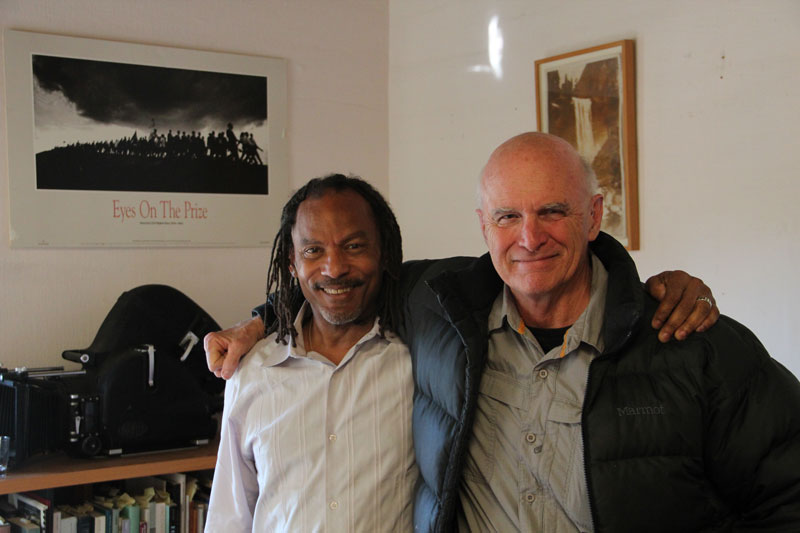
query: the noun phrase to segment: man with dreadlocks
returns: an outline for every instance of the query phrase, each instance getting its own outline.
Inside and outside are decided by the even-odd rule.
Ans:
[[[419,474],[414,459],[411,425],[413,386],[410,358],[406,346],[395,336],[399,269],[402,261],[401,236],[394,215],[382,196],[363,180],[338,174],[312,180],[295,194],[284,207],[269,266],[267,294],[274,294],[275,324],[268,336],[255,345],[226,387],[221,439],[205,531],[378,531],[411,530],[413,491]],[[295,295],[299,289],[305,299],[297,313]]]

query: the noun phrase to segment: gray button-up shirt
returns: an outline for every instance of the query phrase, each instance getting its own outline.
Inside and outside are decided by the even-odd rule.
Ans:
[[[487,365],[481,381],[475,421],[460,492],[462,511],[459,516],[459,528],[463,531],[593,532],[584,467],[581,418],[590,361],[603,350],[602,331],[608,274],[600,261],[592,255],[592,278],[590,303],[566,334],[563,343],[546,353],[522,321],[508,286],[497,298],[489,317],[489,344]]]

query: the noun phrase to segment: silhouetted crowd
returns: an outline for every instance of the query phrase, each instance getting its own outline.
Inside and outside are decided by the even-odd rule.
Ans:
[[[193,131],[189,132],[177,130],[174,134],[171,128],[166,134],[160,133],[154,127],[147,137],[139,137],[136,132],[131,136],[115,140],[86,143],[75,142],[66,147],[92,153],[167,159],[198,159],[202,158],[227,159],[261,165],[263,162],[258,152],[263,150],[256,142],[252,133],[242,131],[237,139],[232,124],[228,124],[227,130],[218,132],[210,131],[205,139],[200,132]]]

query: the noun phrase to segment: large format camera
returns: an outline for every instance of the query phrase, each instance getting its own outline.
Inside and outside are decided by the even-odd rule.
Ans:
[[[177,290],[163,285],[146,285],[123,293],[105,319],[90,347],[83,350],[69,350],[61,354],[64,358],[81,364],[81,370],[65,371],[61,368],[17,369],[0,369],[0,434],[11,436],[12,448],[11,465],[17,465],[31,455],[62,449],[81,456],[116,455],[188,447],[208,442],[216,436],[217,424],[214,415],[222,409],[222,391],[225,385],[207,370],[202,340],[206,333],[220,329],[217,323],[195,303]]]

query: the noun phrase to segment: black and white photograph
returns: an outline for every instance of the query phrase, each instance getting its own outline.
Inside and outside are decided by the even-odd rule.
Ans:
[[[264,216],[273,204],[280,206],[288,189],[285,134],[286,100],[285,62],[279,59],[160,47],[12,31],[5,32],[7,90],[16,100],[31,104],[7,109],[10,151],[11,246],[261,246],[271,242],[270,224],[262,225],[257,234],[245,235],[233,229],[233,221],[249,216]]]
[[[266,152],[267,77],[148,66],[41,55],[32,58],[37,189],[54,189],[263,194],[268,193],[268,165]]]

